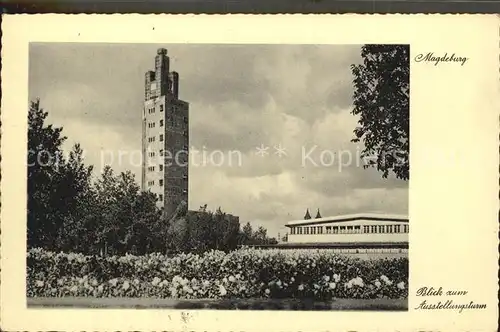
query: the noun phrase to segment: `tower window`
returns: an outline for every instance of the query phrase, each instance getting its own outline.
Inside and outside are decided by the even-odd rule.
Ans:
[[[160,134],[159,139],[161,141],[163,141],[164,137],[164,135],[162,134]]]
[[[164,151],[162,148],[159,152],[161,157],[162,155],[163,157]]]
[[[163,165],[160,164],[159,166],[159,170],[162,171],[163,171]]]
[[[159,201],[163,201],[163,196],[161,193],[159,196]]]
[[[163,112],[164,110],[164,106],[162,105],[160,105],[160,112]]]
[[[160,120],[160,127],[163,127],[164,123],[164,121],[162,120]]]
[[[161,178],[159,181],[159,186],[163,186],[163,181]]]

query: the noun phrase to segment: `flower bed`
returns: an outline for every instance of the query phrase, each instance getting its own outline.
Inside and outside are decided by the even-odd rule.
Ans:
[[[118,256],[104,257],[88,256],[72,253],[55,253],[33,248],[27,254],[27,297],[91,296],[96,297],[145,297],[194,299],[199,298],[307,298],[326,300],[337,298],[368,299],[381,298],[407,298],[408,258],[369,260],[361,260],[335,254],[329,249],[319,250],[266,250],[244,249],[228,253],[213,251],[201,255],[191,254],[180,254],[170,258],[160,254],[151,254],[143,256]]]

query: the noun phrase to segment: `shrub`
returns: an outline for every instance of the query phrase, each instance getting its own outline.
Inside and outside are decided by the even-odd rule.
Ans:
[[[219,251],[211,251],[200,255],[188,253],[180,254],[170,257],[160,254],[113,256],[108,257],[88,256],[72,253],[57,253],[45,251],[41,249],[31,249],[27,256],[27,297],[91,296],[99,297],[220,298],[309,298],[327,300],[334,298],[354,298],[359,299],[382,298],[406,298],[408,293],[408,258],[364,260],[338,255],[327,249],[319,250],[284,250],[276,249],[268,250],[242,249],[226,253]]]

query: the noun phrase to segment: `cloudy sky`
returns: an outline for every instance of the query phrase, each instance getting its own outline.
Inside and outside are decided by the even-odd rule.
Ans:
[[[302,218],[307,207],[314,215],[319,207],[323,216],[361,212],[408,213],[408,182],[383,178],[373,169],[363,169],[359,154],[362,147],[350,142],[358,120],[350,112],[352,105],[352,77],[349,65],[360,62],[359,46],[305,45],[183,45],[50,43],[30,45],[29,99],[40,98],[42,106],[49,114],[49,122],[64,128],[63,132],[68,138],[65,148],[69,148],[78,141],[84,149],[87,163],[94,165],[97,175],[105,164],[110,164],[117,171],[132,170],[140,182],[140,164],[137,157],[141,147],[141,116],[144,93],[144,72],[153,69],[157,47],[167,47],[171,63],[170,68],[180,73],[180,98],[190,103],[190,147],[197,150],[190,166],[189,205],[192,210],[206,203],[211,210],[221,206],[224,211],[240,216],[240,223],[251,222],[255,227],[263,225],[273,237],[287,230],[282,226],[288,221]],[[260,155],[257,146],[268,148]],[[276,154],[280,145],[285,154]]]

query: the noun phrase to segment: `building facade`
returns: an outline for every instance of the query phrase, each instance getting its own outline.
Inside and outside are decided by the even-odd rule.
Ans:
[[[313,219],[309,218],[304,218],[304,220],[290,221],[285,225],[289,230],[287,242],[293,244],[302,244],[306,243],[313,244],[336,244],[343,245],[350,244],[362,246],[372,244],[392,246],[396,244],[406,246],[408,246],[409,221],[407,216],[399,215],[371,214],[353,214],[330,217],[321,217]]]
[[[167,215],[171,215],[181,203],[187,204],[188,200],[189,140],[189,104],[179,98],[179,73],[170,70],[170,61],[165,48],[159,48],[155,60],[155,70],[146,72],[145,77],[144,105],[142,115],[142,169],[141,186],[143,191],[150,191],[158,196],[157,204]]]

